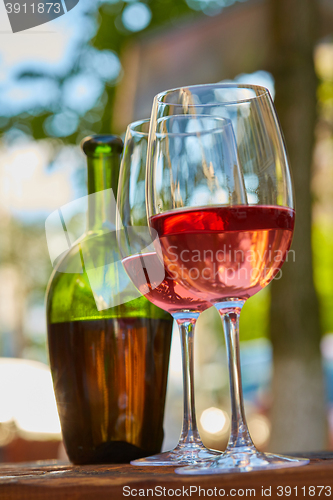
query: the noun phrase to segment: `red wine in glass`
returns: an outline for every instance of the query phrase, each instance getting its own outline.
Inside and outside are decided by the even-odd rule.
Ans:
[[[122,260],[123,265],[130,278],[139,291],[154,304],[172,314],[185,309],[201,312],[207,309],[208,304],[206,303],[176,281],[173,276],[172,265],[169,270],[165,268],[165,276],[162,282],[159,281],[155,282],[153,277],[149,276],[149,272],[142,273],[142,268],[146,269],[157,269],[162,265],[155,251],[146,254],[130,256]]]
[[[225,206],[194,209],[181,209],[167,212],[151,217],[150,224],[158,232],[166,266],[173,270],[172,275],[194,290],[197,295],[204,300],[216,302],[228,297],[249,298],[269,283],[278,272],[286,258],[291,243],[294,225],[295,213],[293,209],[274,206],[249,206]]]

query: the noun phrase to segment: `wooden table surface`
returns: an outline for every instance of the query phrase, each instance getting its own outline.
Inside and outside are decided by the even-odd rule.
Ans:
[[[192,498],[219,498],[223,497],[246,498],[263,498],[267,496],[271,498],[326,498],[333,497],[333,452],[311,453],[311,464],[301,467],[235,474],[227,474],[204,476],[182,476],[175,474],[173,467],[141,467],[125,465],[74,466],[69,463],[53,461],[13,464],[0,464],[0,500],[89,500],[113,500],[129,498],[167,498],[171,497]]]

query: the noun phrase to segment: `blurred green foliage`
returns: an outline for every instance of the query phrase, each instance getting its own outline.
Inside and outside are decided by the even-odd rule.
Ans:
[[[95,36],[91,41],[91,45],[98,50],[113,50],[120,56],[125,45],[147,31],[151,31],[164,25],[169,26],[180,21],[185,15],[188,19],[193,17],[193,10],[188,6],[185,0],[157,0],[149,2],[145,2],[149,5],[152,15],[151,21],[148,27],[138,33],[134,33],[125,28],[121,20],[121,16],[127,4],[123,1],[119,1],[112,3],[106,3],[101,5],[98,11],[97,16],[99,23],[99,27]],[[109,130],[111,122],[115,85],[106,85],[105,90],[107,97],[107,101],[101,119],[101,127],[103,132]]]
[[[333,331],[333,244],[333,224],[322,220],[317,222],[313,226],[312,242],[314,259],[314,274],[315,284],[319,299],[322,330],[323,334],[332,333]]]
[[[76,144],[86,135],[90,133],[110,132],[115,87],[121,78],[121,71],[118,79],[101,79],[104,90],[93,106],[85,112],[80,112],[64,99],[66,84],[73,77],[83,75],[86,71],[96,74],[91,66],[91,57],[87,56],[90,50],[113,52],[120,58],[125,44],[148,31],[177,23],[185,16],[187,21],[200,14],[196,12],[197,6],[193,9],[183,0],[159,0],[140,2],[127,2],[119,0],[96,3],[88,3],[84,15],[98,26],[95,35],[89,40],[83,39],[77,44],[69,70],[64,74],[51,73],[47,68],[36,71],[29,71],[25,69],[16,73],[16,80],[22,83],[33,82],[52,82],[58,87],[60,98],[48,105],[34,106],[15,116],[1,117],[0,126],[3,133],[13,128],[21,130],[37,140],[52,136],[49,125],[51,117],[64,112],[78,117],[76,129],[68,135],[61,135],[62,142]],[[124,10],[133,5],[147,5],[147,11],[151,13],[151,18],[146,28],[135,31],[127,29],[123,22]]]
[[[240,319],[240,340],[243,341],[251,340],[268,336],[269,328],[269,313],[270,299],[269,286],[250,298],[244,305]]]

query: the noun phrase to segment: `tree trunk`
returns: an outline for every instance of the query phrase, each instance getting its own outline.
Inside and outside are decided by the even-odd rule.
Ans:
[[[316,0],[270,0],[272,27],[272,50],[273,73],[276,85],[276,108],[285,137],[293,177],[296,196],[296,226],[291,253],[282,270],[282,279],[273,281],[271,289],[272,294],[270,320],[271,337],[274,351],[273,401],[272,414],[272,432],[270,450],[286,452],[324,449],[327,445],[326,413],[320,350],[320,327],[318,302],[313,280],[311,237],[311,171],[314,140],[314,129],[316,121],[316,93],[317,83],[314,69],[313,52],[317,33],[318,17]]]

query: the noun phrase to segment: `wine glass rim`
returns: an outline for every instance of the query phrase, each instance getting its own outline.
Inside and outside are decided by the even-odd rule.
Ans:
[[[144,132],[140,130],[137,130],[137,127],[144,125],[148,123],[149,125],[150,121],[150,118],[145,118],[147,119],[143,119],[137,120],[128,124],[127,129],[131,131],[131,132],[135,134],[144,136],[148,136],[149,132]]]
[[[170,115],[166,117],[162,117],[157,120],[157,124],[170,120],[184,119],[184,118],[188,119],[189,116],[194,120],[198,120],[207,119],[211,121],[215,121],[222,124],[221,128],[211,127],[206,129],[198,130],[194,130],[187,132],[155,132],[155,136],[159,138],[170,137],[178,137],[185,136],[187,137],[196,136],[199,132],[201,136],[203,135],[215,133],[219,133],[227,127],[230,127],[230,120],[226,119],[227,118],[211,115],[199,114],[197,115]]]
[[[226,106],[248,102],[249,102],[264,96],[270,96],[269,90],[265,87],[259,85],[245,84],[241,84],[230,82],[228,83],[200,84],[178,87],[161,92],[156,95],[154,99],[158,102],[159,105],[179,107],[184,107],[184,103],[172,103],[163,101],[162,98],[175,92],[184,89],[189,89],[187,90],[202,88],[210,88],[213,90],[236,89],[247,89],[256,91],[258,94],[254,96],[241,99],[212,103],[205,104],[205,103],[186,104],[187,107],[192,108],[200,107],[205,106],[209,107],[220,106]]]

